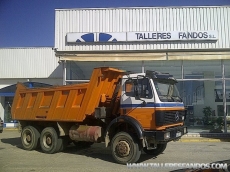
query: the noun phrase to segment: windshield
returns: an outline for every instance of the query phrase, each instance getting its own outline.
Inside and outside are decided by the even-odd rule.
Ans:
[[[181,100],[179,93],[175,84],[164,82],[156,82],[155,80],[154,84],[160,100],[163,102],[182,102],[182,98]]]

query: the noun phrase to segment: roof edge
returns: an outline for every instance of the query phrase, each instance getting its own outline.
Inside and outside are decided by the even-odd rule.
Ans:
[[[166,8],[221,8],[225,7],[229,8],[230,6],[230,5],[222,5],[220,6],[165,6],[153,7],[155,6],[151,7],[143,7],[145,6],[141,7],[111,7],[105,8],[107,7],[103,8],[89,8],[91,7],[87,8],[64,8],[62,9],[63,8],[58,9],[60,8],[55,9],[55,11],[59,11],[72,10],[99,10],[114,9],[146,9],[161,8],[161,9]]]
[[[0,49],[54,49],[54,47],[41,47],[37,46],[39,47],[0,47]]]

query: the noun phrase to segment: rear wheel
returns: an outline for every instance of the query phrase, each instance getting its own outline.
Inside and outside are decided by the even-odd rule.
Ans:
[[[59,151],[60,147],[58,147],[58,136],[56,130],[52,127],[48,127],[44,129],[43,130],[40,137],[40,142],[41,148],[44,153],[48,153],[51,154],[56,152]]]
[[[164,144],[157,144],[157,148],[156,149],[152,149],[148,150],[147,147],[144,147],[143,150],[145,153],[150,155],[157,156],[163,152],[166,148],[167,147],[167,143],[162,143]]]
[[[68,144],[68,140],[69,141],[67,137],[63,136],[65,137],[59,137],[57,143],[57,152],[65,150]]]
[[[121,163],[119,164],[133,163],[137,162],[139,160],[141,153],[141,149],[140,151],[139,145],[136,138],[133,136],[125,132],[118,132],[113,138],[111,142],[111,149],[113,157],[114,158],[116,162]]]
[[[32,126],[27,126],[23,128],[21,135],[21,141],[24,149],[28,150],[32,150],[36,149],[39,145],[39,141],[40,135],[39,131],[34,127]]]

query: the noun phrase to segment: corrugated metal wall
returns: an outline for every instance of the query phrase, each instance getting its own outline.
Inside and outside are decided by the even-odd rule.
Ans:
[[[60,65],[59,67],[58,59],[55,55],[54,51],[50,48],[3,48],[5,49],[0,49],[0,79],[7,78],[61,78],[62,76],[62,69]]]
[[[230,6],[224,6],[222,7],[178,7],[156,8],[137,8],[91,9],[76,9],[56,10],[55,17],[55,47],[60,51],[73,51],[104,50],[148,50],[171,49],[208,49],[213,48],[217,49],[222,48],[229,48],[230,46],[229,40],[230,40]],[[73,45],[66,46],[66,34],[69,32],[116,32],[159,31],[191,31],[193,30],[197,31],[208,30],[217,30],[219,34],[219,38],[217,42],[165,42],[157,43],[155,42],[127,43],[103,44]]]

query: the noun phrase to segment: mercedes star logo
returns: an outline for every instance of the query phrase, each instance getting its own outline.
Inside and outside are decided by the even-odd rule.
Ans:
[[[178,110],[175,114],[175,121],[178,121],[179,119],[179,114]]]

